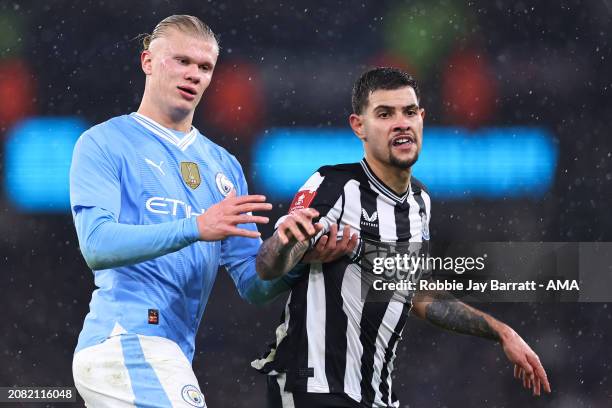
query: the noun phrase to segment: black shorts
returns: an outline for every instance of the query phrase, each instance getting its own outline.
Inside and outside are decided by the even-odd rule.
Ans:
[[[344,394],[317,393],[295,392],[288,392],[284,391],[284,373],[277,376],[271,375],[267,375],[267,408],[359,408],[360,404]]]

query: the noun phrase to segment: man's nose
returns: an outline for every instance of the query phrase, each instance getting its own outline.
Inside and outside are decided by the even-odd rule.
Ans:
[[[196,64],[192,64],[188,67],[187,71],[184,78],[196,84],[198,84],[201,80],[199,68]]]
[[[407,118],[403,117],[402,117],[395,123],[393,127],[393,131],[399,133],[405,133],[411,130],[411,126]]]

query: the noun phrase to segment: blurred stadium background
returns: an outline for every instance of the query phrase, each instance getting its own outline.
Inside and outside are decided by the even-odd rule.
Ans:
[[[427,109],[424,149],[414,174],[430,186],[433,198],[432,239],[478,241],[612,241],[612,140],[610,136],[612,79],[610,74],[612,6],[610,1],[380,1],[237,2],[225,1],[56,1],[44,2],[0,1],[0,283],[3,311],[0,321],[0,386],[72,386],[71,357],[93,287],[92,276],[79,253],[68,205],[68,171],[73,144],[81,131],[110,117],[137,110],[144,82],[140,68],[138,34],[147,32],[168,14],[185,13],[199,16],[220,35],[222,50],[212,84],[196,114],[195,127],[237,156],[247,174],[251,191],[268,195],[276,205],[274,218],[284,213],[295,189],[321,164],[359,160],[361,146],[348,130],[351,85],[368,66],[392,65],[406,68],[421,81],[423,106]],[[400,346],[394,380],[403,406],[460,407],[612,407],[612,304],[600,303],[507,303],[482,306],[511,325],[539,352],[552,384],[554,394],[535,400],[516,383],[500,348],[481,340],[444,333],[412,318]],[[251,359],[263,351],[277,322],[283,299],[260,309],[240,300],[229,277],[220,273],[201,327],[194,367],[210,407],[264,407],[264,379],[248,366]]]

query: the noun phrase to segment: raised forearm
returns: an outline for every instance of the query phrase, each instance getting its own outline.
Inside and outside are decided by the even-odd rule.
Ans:
[[[451,295],[445,292],[430,292],[415,300],[422,302],[417,308],[417,315],[437,326],[454,332],[481,337],[497,341],[501,341],[508,333],[508,326],[489,315],[474,308],[458,300]]]
[[[291,242],[287,244],[282,244],[281,240],[277,232],[263,243],[258,253],[256,261],[256,268],[258,276],[264,280],[268,280],[276,278],[285,274],[295,266],[304,255],[308,248],[308,241],[296,242]]]
[[[197,241],[198,235],[197,227],[192,219],[183,219],[165,223],[145,225],[133,225],[117,223],[109,212],[96,207],[80,209],[75,216],[75,223],[79,240],[81,251],[87,264],[94,270],[99,270],[130,265],[156,258],[181,249],[190,244]]]

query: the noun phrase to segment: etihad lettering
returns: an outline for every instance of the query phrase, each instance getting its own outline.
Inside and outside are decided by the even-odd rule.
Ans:
[[[201,212],[194,211],[192,206],[180,200],[176,199],[161,197],[151,197],[146,202],[146,209],[155,214],[159,214],[177,216],[183,216],[186,218],[193,216],[198,216],[204,213],[206,209],[201,209]]]

